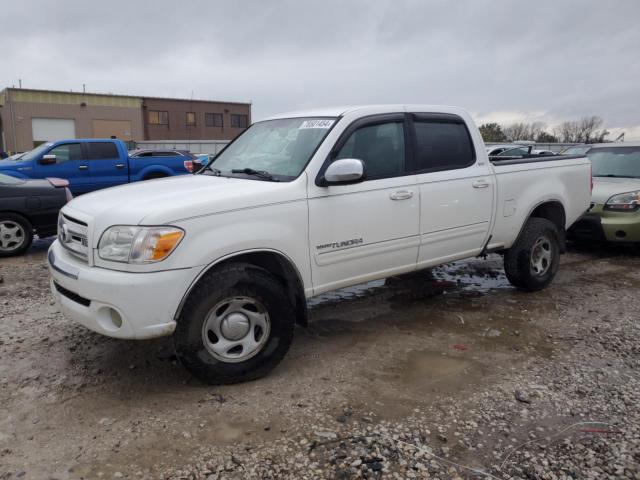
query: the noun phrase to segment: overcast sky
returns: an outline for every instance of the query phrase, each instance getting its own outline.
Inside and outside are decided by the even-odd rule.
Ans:
[[[0,21],[0,87],[17,85],[20,77],[23,87],[80,91],[84,82],[88,91],[252,102],[254,119],[280,112],[319,106],[371,103],[419,103],[459,105],[469,110],[479,122],[543,121],[550,125],[585,115],[599,114],[612,132],[627,131],[627,140],[640,138],[640,0],[544,0],[350,1],[346,0],[226,1],[155,0],[151,1],[51,1],[2,1]]]

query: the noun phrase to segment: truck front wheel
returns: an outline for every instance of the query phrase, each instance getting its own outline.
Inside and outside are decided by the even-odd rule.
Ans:
[[[232,264],[215,270],[204,277],[189,297],[179,317],[174,335],[174,343],[178,359],[195,376],[204,382],[212,384],[229,384],[251,380],[264,376],[280,362],[287,352],[292,341],[296,315],[282,283],[264,269],[248,264]]]
[[[504,255],[504,267],[506,275],[511,284],[524,291],[536,291],[546,288],[553,280],[559,267],[560,251],[560,235],[555,224],[544,218],[530,218],[525,225],[517,241]]]

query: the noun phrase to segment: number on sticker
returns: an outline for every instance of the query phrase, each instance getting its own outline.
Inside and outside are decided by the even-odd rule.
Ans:
[[[303,122],[299,129],[329,129],[333,124],[335,120],[325,119],[318,119],[314,120],[307,120]]]

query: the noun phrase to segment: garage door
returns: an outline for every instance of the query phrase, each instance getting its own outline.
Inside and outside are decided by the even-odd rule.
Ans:
[[[93,120],[93,138],[110,138],[113,136],[121,140],[127,141],[132,140],[131,129],[131,121],[127,120]]]
[[[42,142],[60,140],[65,139],[76,138],[75,127],[75,121],[72,119],[60,119],[38,118],[32,118],[32,122],[33,142]]]

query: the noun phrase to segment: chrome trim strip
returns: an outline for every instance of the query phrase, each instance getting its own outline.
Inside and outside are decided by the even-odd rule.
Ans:
[[[66,264],[63,265],[69,270],[64,270],[61,266],[56,264],[56,258],[53,250],[49,250],[48,257],[49,264],[51,268],[60,273],[70,278],[77,280],[79,277],[79,270]],[[58,263],[64,263],[63,261]]]

